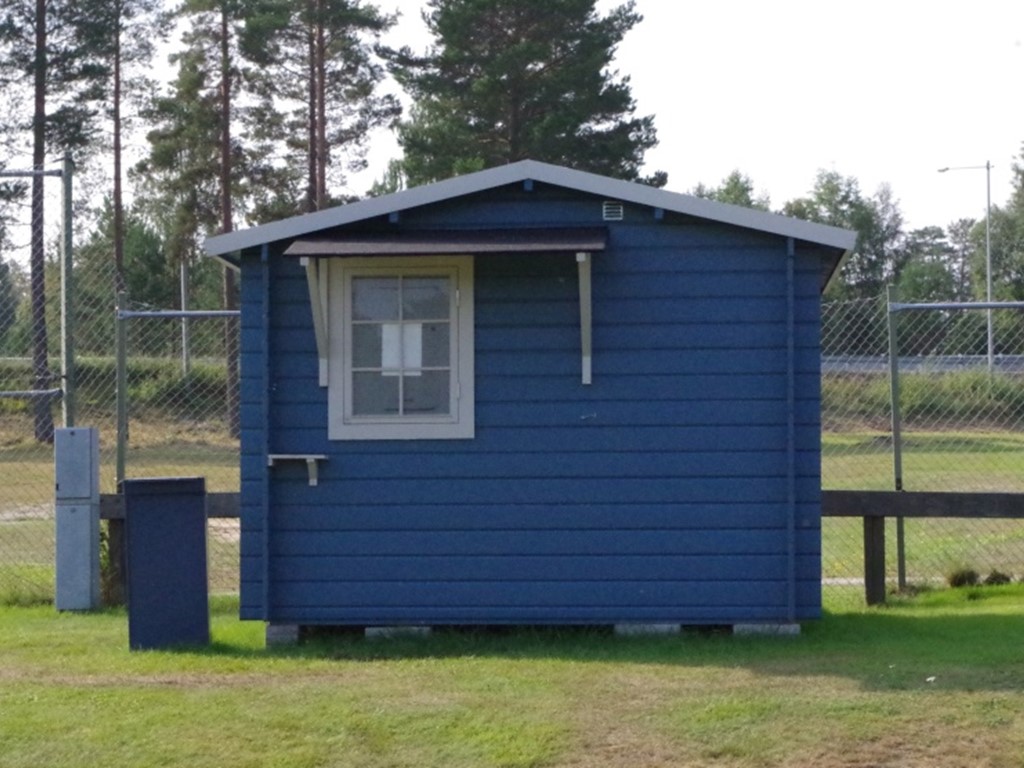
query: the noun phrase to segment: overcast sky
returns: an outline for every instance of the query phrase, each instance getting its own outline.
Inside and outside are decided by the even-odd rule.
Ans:
[[[1005,204],[1010,192],[1011,167],[1024,145],[1024,1],[1020,0],[843,0],[636,0],[644,20],[629,33],[618,51],[616,69],[629,77],[640,114],[655,114],[660,145],[647,154],[648,171],[667,170],[669,190],[687,192],[700,182],[714,186],[735,168],[751,176],[758,191],[769,194],[773,208],[808,192],[819,168],[857,177],[866,196],[889,182],[910,228],[934,224],[944,226],[956,218],[985,216],[985,168],[938,174],[942,166],[982,166],[990,160],[993,205]],[[387,42],[422,49],[430,42],[421,20],[419,0],[377,0],[382,8],[403,13]],[[353,182],[353,191],[363,192],[397,150],[394,140],[384,132],[376,139],[369,172]],[[615,0],[598,0],[603,11],[618,4]]]

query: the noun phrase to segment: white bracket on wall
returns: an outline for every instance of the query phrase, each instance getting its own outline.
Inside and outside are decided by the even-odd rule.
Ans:
[[[327,386],[328,380],[328,368],[329,330],[327,310],[327,279],[326,275],[328,266],[327,261],[304,257],[299,260],[306,272],[318,358],[318,376],[320,386]]]
[[[307,466],[309,486],[318,486],[318,462],[327,460],[327,456],[322,454],[268,454],[267,459],[267,467],[273,467],[278,464],[295,461],[296,462],[305,462]]]
[[[577,252],[576,257],[578,266],[581,346],[581,376],[582,384],[589,386],[592,382],[592,298],[591,275],[591,254],[586,252]]]

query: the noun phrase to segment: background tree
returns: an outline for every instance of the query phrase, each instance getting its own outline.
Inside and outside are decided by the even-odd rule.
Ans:
[[[997,300],[1024,300],[1024,166],[1014,162],[1011,196],[1005,206],[992,206],[990,213],[993,298]],[[975,296],[980,299],[986,295],[986,257],[984,243],[985,221],[976,223],[970,234],[974,247],[972,262],[972,278]]]
[[[900,300],[910,302],[949,302],[955,299],[955,287],[953,277],[942,258],[918,258],[908,261],[900,274],[897,286]],[[898,324],[899,336],[899,347],[901,354],[914,355],[941,354],[946,351],[944,346],[947,336],[957,323],[958,315],[935,311],[909,314],[905,317],[905,321]]]
[[[0,178],[0,252],[4,251],[10,244],[10,230],[17,220],[17,211],[23,204],[28,191],[28,186],[23,179],[5,178]],[[4,167],[0,165],[0,171]]]
[[[206,234],[232,232],[237,210],[255,212],[255,221],[295,213],[287,169],[276,168],[271,143],[278,135],[272,127],[282,122],[277,112],[237,107],[245,99],[245,61],[239,45],[248,24],[270,4],[261,0],[187,0],[178,10],[188,25],[182,37],[183,48],[170,57],[179,70],[167,94],[155,98],[146,113],[151,125],[149,157],[137,166],[136,178],[142,180],[147,212],[160,229],[171,260],[177,264],[184,284],[196,288],[205,286],[205,280],[194,280],[197,271],[207,272],[215,266],[200,257],[200,241]],[[238,434],[238,345],[234,320],[224,322],[224,351],[227,363],[226,412],[231,434]],[[234,272],[221,266],[220,304],[231,311],[239,306]]]
[[[972,294],[971,260],[975,247],[971,239],[971,233],[977,222],[970,218],[961,218],[947,225],[947,237],[949,249],[947,256],[949,263],[949,269],[954,279],[955,300],[961,302],[968,301]]]
[[[708,187],[699,183],[692,192],[694,196],[766,211],[770,210],[770,197],[765,193],[756,193],[752,179],[737,169],[731,172],[721,183],[718,187]]]
[[[79,155],[96,147],[96,102],[107,68],[103,47],[96,45],[99,19],[93,2],[74,2],[70,0],[8,0],[0,18],[0,70],[7,87],[23,87],[32,94],[32,122],[21,127],[31,135],[33,169],[43,171],[48,156],[75,152]],[[33,388],[42,390],[52,387],[54,375],[49,371],[44,240],[45,233],[43,176],[32,177],[31,190],[30,302]],[[37,440],[47,442],[53,440],[53,419],[49,400],[37,399],[34,403],[34,432]]]
[[[95,227],[85,235],[76,249],[75,261],[76,281],[76,324],[81,341],[77,349],[82,354],[110,355],[114,347],[114,327],[110,320],[111,298],[110,255],[113,251],[116,232],[114,206],[109,196],[100,208]],[[125,289],[135,302],[157,308],[174,306],[177,282],[176,277],[177,266],[169,260],[163,239],[138,211],[124,211],[120,235],[125,259],[122,277]]]
[[[114,258],[115,292],[119,292],[126,287],[124,275],[124,244],[125,240],[123,174],[123,134],[126,123],[125,103],[155,89],[154,81],[145,75],[146,67],[152,60],[156,44],[164,35],[168,19],[162,11],[163,0],[108,0],[96,3],[95,17],[92,25],[97,37],[94,45],[104,51],[108,64],[104,93],[105,111],[111,126],[112,203],[113,229],[112,247]]]
[[[209,84],[214,79],[201,52],[191,48],[172,57],[172,63],[178,64],[178,72],[168,95],[157,98],[145,113],[153,128],[149,133],[150,153],[136,168],[146,214],[163,233],[169,258],[179,269],[197,257],[200,237],[217,229],[219,207],[218,203],[219,115],[216,89]]]
[[[278,139],[291,150],[287,161],[295,168],[305,168],[305,211],[319,210],[333,203],[328,185],[342,183],[345,171],[364,169],[366,143],[373,128],[392,123],[401,112],[397,98],[377,91],[385,73],[373,50],[379,36],[393,25],[394,17],[383,14],[375,5],[357,0],[304,0],[299,3],[281,0],[265,3],[249,20],[243,39],[243,48],[259,74],[258,87],[266,114],[273,115],[280,105],[294,104],[286,120],[265,122],[279,128]],[[336,162],[344,156],[346,163]]]
[[[21,292],[19,286],[17,263],[0,259],[0,350],[4,350],[4,354],[11,354],[6,344],[8,334],[14,325],[17,317],[18,308],[21,302]]]
[[[786,202],[782,213],[812,221],[855,230],[858,236],[854,253],[844,264],[839,279],[833,282],[829,292],[829,299],[869,298],[881,296],[887,284],[897,279],[906,257],[903,242],[902,215],[889,187],[883,184],[873,198],[865,198],[860,191],[859,184],[854,177],[845,177],[834,171],[822,171],[818,173],[812,190],[809,196]]]
[[[951,247],[946,234],[942,227],[932,225],[913,230],[906,235],[904,244],[905,260],[908,266],[914,262],[920,262],[937,263],[948,266],[950,262]]]
[[[370,198],[394,193],[402,190],[407,187],[407,182],[403,168],[403,164],[401,160],[397,159],[390,159],[383,173],[372,185],[367,194]]]
[[[992,205],[990,212],[991,242],[992,298],[996,301],[1024,301],[1024,197],[1021,193],[1024,176],[1020,167],[1015,165],[1014,191],[1005,207]],[[1020,311],[994,311],[993,318],[995,350],[997,354],[1023,352],[1019,340],[1024,337],[1024,317]],[[971,239],[974,245],[971,267],[974,296],[976,300],[985,300],[987,293],[987,264],[985,244],[985,222],[981,221],[971,230]]]
[[[415,100],[410,119],[399,126],[399,141],[404,153],[403,168],[410,186],[529,158],[624,179],[638,180],[645,152],[657,144],[653,116],[637,117],[628,77],[620,77],[610,67],[616,48],[628,31],[642,19],[631,0],[599,17],[594,0],[429,0],[424,19],[435,45],[420,58],[407,49],[391,53],[393,74]],[[668,178],[660,172],[646,181],[662,186]]]

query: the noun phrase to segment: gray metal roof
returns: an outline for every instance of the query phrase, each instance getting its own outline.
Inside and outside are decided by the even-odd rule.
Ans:
[[[320,231],[529,180],[566,188],[624,202],[642,205],[836,248],[848,252],[855,246],[856,234],[851,231],[701,198],[531,160],[530,159],[390,194],[208,238],[203,247],[210,256],[222,256],[267,243],[298,238]]]

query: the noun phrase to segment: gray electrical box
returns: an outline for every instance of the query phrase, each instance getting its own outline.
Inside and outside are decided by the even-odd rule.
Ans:
[[[98,431],[94,428],[76,428],[56,429],[54,447],[56,542],[56,579],[55,602],[57,610],[90,610],[98,607],[100,602],[99,513],[99,446]]]

